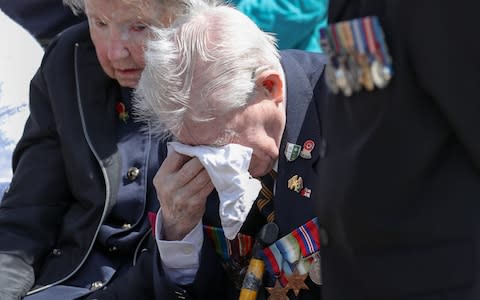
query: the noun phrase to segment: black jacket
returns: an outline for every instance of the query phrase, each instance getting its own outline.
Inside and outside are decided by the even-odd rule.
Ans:
[[[332,23],[372,15],[379,17],[393,61],[394,76],[387,88],[370,92],[361,91],[350,97],[330,94],[323,110],[324,132],[328,147],[328,154],[318,167],[321,190],[317,212],[329,235],[329,246],[322,249],[322,262],[324,281],[324,295],[326,300],[354,299],[362,300],[385,299],[479,299],[480,249],[480,140],[478,136],[480,104],[478,93],[480,79],[478,54],[480,50],[477,21],[480,6],[478,1],[447,1],[363,0],[359,1],[331,0],[328,21]]]

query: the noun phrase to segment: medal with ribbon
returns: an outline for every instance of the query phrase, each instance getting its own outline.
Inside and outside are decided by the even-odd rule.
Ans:
[[[264,249],[262,254],[266,270],[270,277],[270,286],[277,282],[283,287],[290,289],[297,295],[301,289],[308,289],[304,282],[308,275],[314,283],[321,284],[320,279],[320,272],[318,256],[320,248],[319,226],[318,219],[314,218],[277,241],[268,247]]]
[[[380,89],[385,88],[391,80],[393,73],[392,60],[387,46],[382,28],[378,17],[374,16],[371,16],[332,24],[320,31],[320,44],[327,54],[329,59],[325,72],[325,78],[327,86],[332,93],[337,94],[341,91],[347,97],[351,96],[353,93],[358,92],[363,88],[368,91],[372,91],[376,87]]]
[[[212,241],[214,247],[217,254],[221,257],[223,266],[234,283],[239,288],[240,288],[247,268],[254,242],[254,237],[240,233],[232,240],[227,239],[222,228],[204,225],[204,230],[210,241]]]

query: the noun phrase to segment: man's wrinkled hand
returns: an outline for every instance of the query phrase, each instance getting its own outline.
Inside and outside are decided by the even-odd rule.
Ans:
[[[214,187],[207,172],[197,157],[190,157],[175,152],[168,155],[153,180],[161,208],[164,238],[166,240],[182,240],[200,221],[205,211],[207,197],[213,191]]]

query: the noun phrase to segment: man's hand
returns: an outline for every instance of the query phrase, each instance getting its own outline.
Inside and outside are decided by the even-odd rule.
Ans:
[[[167,156],[153,180],[162,211],[162,220],[165,240],[182,240],[198,223],[201,219],[205,211],[205,207],[207,196],[213,191],[214,187],[207,172],[198,159],[187,156],[174,152]]]

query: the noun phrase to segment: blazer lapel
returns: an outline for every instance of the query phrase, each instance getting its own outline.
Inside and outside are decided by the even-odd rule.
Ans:
[[[295,59],[286,53],[282,53],[282,65],[285,71],[287,91],[287,121],[280,148],[278,174],[276,184],[274,203],[275,208],[276,220],[281,230],[280,234],[283,236],[308,221],[307,217],[314,218],[313,207],[310,198],[288,188],[288,183],[295,175],[303,178],[303,187],[312,190],[315,182],[315,175],[313,166],[319,158],[319,150],[317,145],[321,143],[321,134],[317,103],[313,98],[313,92],[312,85],[303,68],[299,65]],[[311,158],[307,159],[299,157],[292,161],[286,160],[285,149],[288,143],[300,144],[301,148],[307,140],[313,141],[315,146],[311,153]]]

